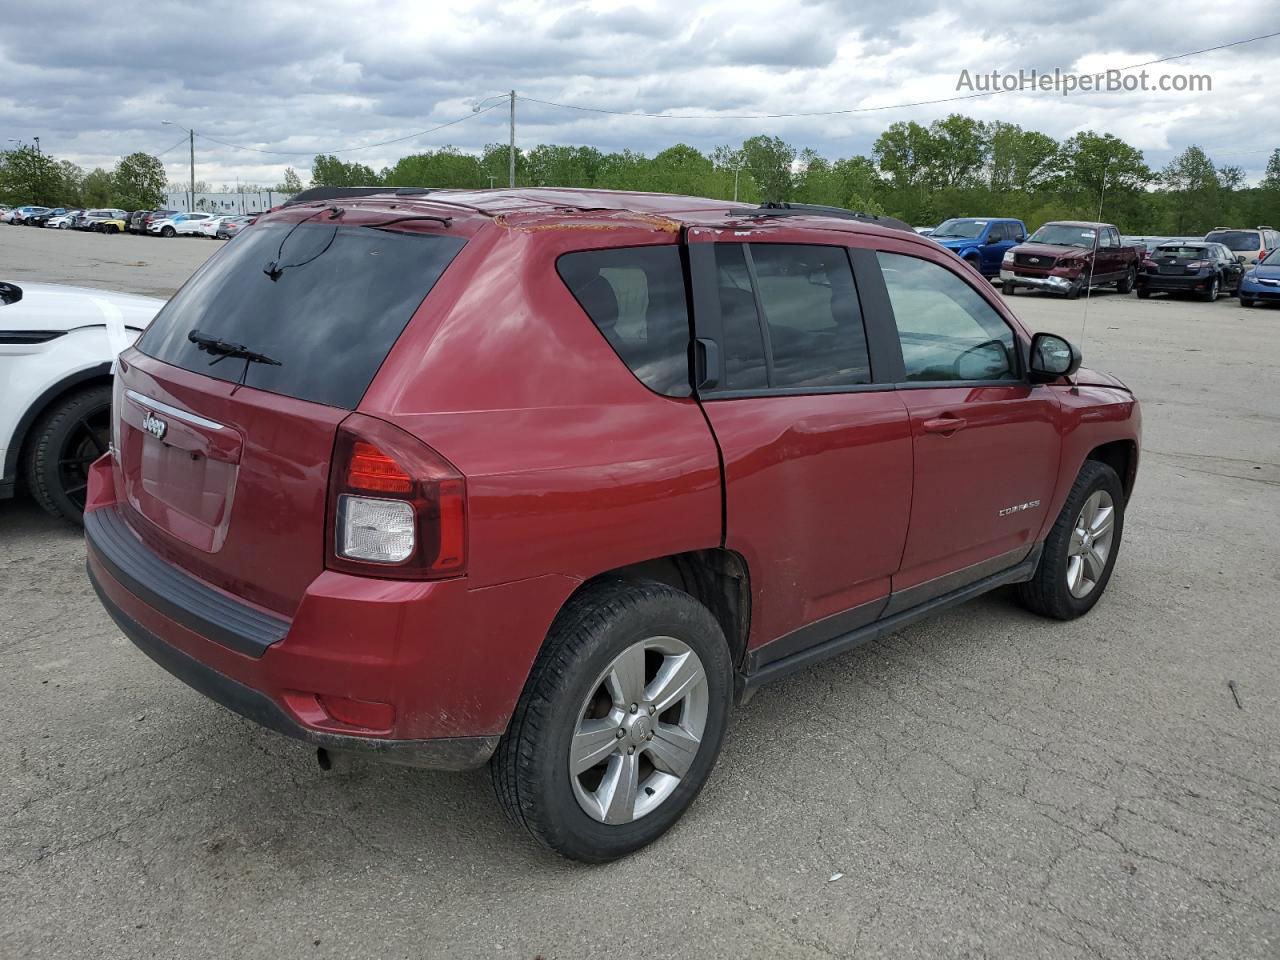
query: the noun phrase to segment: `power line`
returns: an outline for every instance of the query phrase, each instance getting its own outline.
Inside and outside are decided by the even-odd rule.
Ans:
[[[182,145],[188,143],[188,137],[184,136],[181,140],[171,146],[163,151],[154,155],[154,156],[158,158],[163,156]]]
[[[369,149],[410,140],[465,121],[503,105],[499,102],[469,113],[463,116],[431,128],[400,137],[361,146],[326,150],[288,151],[274,151],[232,143],[198,132],[194,136],[231,148],[263,154],[281,156],[312,156],[320,154],[331,155]]]
[[[836,110],[790,113],[739,115],[716,114],[706,115],[694,114],[644,113],[564,103],[523,96],[518,99],[565,109],[613,115],[662,119],[693,120],[756,120],[818,117],[878,112],[970,100],[1019,90],[999,89],[941,98],[878,106],[846,108]],[[1119,73],[1234,47],[1280,36],[1280,31],[1274,32],[1116,68]],[[1104,78],[1109,70],[1091,75],[1096,78]]]

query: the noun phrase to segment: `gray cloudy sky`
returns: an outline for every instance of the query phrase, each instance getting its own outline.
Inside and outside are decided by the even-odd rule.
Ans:
[[[0,139],[41,137],[42,148],[91,169],[138,149],[163,155],[171,179],[186,177],[186,146],[172,120],[220,141],[277,153],[259,153],[197,138],[197,178],[217,184],[239,179],[274,185],[290,164],[305,175],[314,153],[384,141],[465,116],[465,122],[404,142],[341,154],[379,168],[406,153],[451,144],[470,150],[507,138],[505,106],[472,116],[473,103],[513,88],[525,96],[621,111],[711,114],[773,114],[874,107],[955,96],[959,71],[1067,70],[1091,73],[1280,30],[1280,5],[1273,0],[1225,0],[1215,3],[1096,0],[1022,5],[960,0],[897,0],[891,3],[773,0],[552,3],[511,0],[456,5],[398,0],[375,4],[324,0],[204,0],[13,0],[0,23]],[[1280,37],[1150,68],[1153,79],[1163,73],[1210,73],[1212,93],[1004,94],[970,101],[826,117],[682,120],[616,116],[521,103],[517,135],[520,146],[551,142],[651,152],[679,141],[706,149],[764,131],[831,157],[867,152],[879,131],[896,120],[930,121],[953,111],[1022,124],[1060,138],[1085,128],[1115,133],[1142,149],[1157,168],[1190,142],[1204,146],[1217,163],[1242,165],[1255,180],[1280,137]]]

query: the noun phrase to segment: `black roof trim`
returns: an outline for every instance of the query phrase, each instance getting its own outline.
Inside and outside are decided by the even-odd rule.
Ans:
[[[915,233],[909,224],[892,217],[870,214],[838,207],[825,205],[782,202],[766,202],[755,208],[743,208],[729,210],[729,216],[752,218],[766,218],[788,216],[818,216],[852,220]]]

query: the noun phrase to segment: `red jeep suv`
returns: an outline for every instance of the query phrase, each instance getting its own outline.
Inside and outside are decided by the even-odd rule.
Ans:
[[[1079,368],[1079,352],[1059,336],[1027,331],[978,272],[903,224],[832,208],[741,205],[697,198],[563,189],[406,191],[293,204],[259,219],[195,273],[118,363],[111,451],[93,466],[85,519],[89,575],[106,609],[134,643],[173,675],[237,713],[327,751],[356,751],[410,765],[458,770],[489,763],[498,797],[514,821],[563,855],[591,862],[619,857],[657,838],[683,814],[704,784],[721,746],[730,710],[763,684],[892,632],[919,617],[1009,583],[1031,610],[1064,620],[1086,613],[1103,593],[1115,564],[1138,458],[1139,404],[1120,381]]]

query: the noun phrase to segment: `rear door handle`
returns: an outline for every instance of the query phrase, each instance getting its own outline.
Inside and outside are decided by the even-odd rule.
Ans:
[[[940,434],[947,436],[965,427],[967,423],[965,419],[948,416],[944,416],[939,418],[927,420],[922,423],[922,427],[925,432]]]

